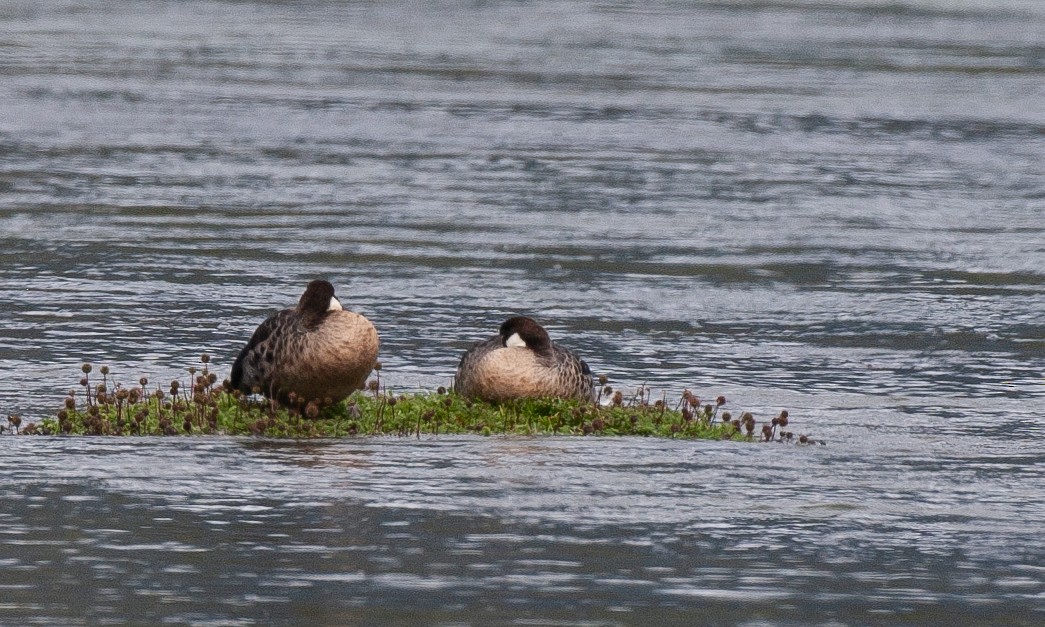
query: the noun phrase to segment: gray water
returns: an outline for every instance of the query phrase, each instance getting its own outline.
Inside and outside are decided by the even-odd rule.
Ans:
[[[367,315],[382,333],[383,382],[404,392],[447,384],[462,350],[513,313],[532,314],[616,386],[727,396],[733,411],[750,410],[763,420],[788,407],[795,430],[827,441],[827,447],[593,438],[437,438],[285,442],[224,438],[1,438],[0,446],[0,624],[521,624],[1042,624],[1045,615],[1045,12],[1040,2],[799,0],[714,2],[104,2],[4,0],[0,6],[0,410],[32,421],[55,410],[84,363],[107,364],[120,380],[181,378],[205,351],[222,374],[259,320],[296,300],[308,279],[328,277],[345,305]]]

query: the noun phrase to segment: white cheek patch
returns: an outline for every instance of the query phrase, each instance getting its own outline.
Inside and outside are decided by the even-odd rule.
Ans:
[[[524,340],[520,337],[518,333],[515,333],[507,339],[505,343],[507,347],[525,347],[527,346]]]
[[[342,311],[343,308],[339,301],[335,297],[331,297],[331,299],[328,307],[328,311]]]

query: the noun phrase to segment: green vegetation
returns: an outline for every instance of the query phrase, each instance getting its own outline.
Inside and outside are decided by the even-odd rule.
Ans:
[[[175,380],[162,388],[151,385],[143,376],[136,386],[127,387],[113,380],[103,365],[96,374],[91,364],[83,364],[79,389],[70,390],[62,408],[50,417],[26,425],[19,416],[10,416],[4,430],[25,435],[168,435],[217,434],[296,438],[390,435],[403,437],[448,434],[588,435],[665,437],[670,438],[815,442],[785,430],[789,422],[787,411],[782,412],[756,434],[754,417],[748,411],[736,418],[723,408],[727,401],[723,396],[705,404],[687,389],[677,401],[653,400],[651,391],[644,387],[629,395],[612,389],[603,378],[598,403],[556,399],[531,399],[495,404],[467,399],[441,388],[433,393],[396,394],[381,387],[379,366],[367,389],[341,402],[322,405],[312,402],[293,408],[275,407],[265,399],[249,398],[217,382],[217,376],[209,370],[209,356],[201,356],[201,367],[188,368],[191,386]]]

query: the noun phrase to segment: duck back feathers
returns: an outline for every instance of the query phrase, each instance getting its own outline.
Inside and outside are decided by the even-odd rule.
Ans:
[[[334,287],[326,281],[318,280],[310,283],[296,307],[285,309],[269,317],[256,330],[235,361],[229,378],[233,387],[249,394],[257,390],[283,404],[290,404],[291,392],[303,401],[330,399],[336,402],[364,386],[377,358],[379,341],[376,329],[364,316],[343,309],[334,294]]]
[[[458,367],[455,379],[455,390],[464,396],[491,401],[501,401],[518,398],[533,398],[548,397],[592,399],[594,390],[591,370],[586,363],[570,351],[553,343],[545,330],[531,318],[521,316],[510,318],[502,324],[498,335],[477,343],[464,354]]]

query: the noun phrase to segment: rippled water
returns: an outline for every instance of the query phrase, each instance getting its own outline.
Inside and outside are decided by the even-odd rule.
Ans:
[[[89,622],[244,624],[288,621],[330,624],[400,622],[497,624],[715,622],[980,622],[1033,624],[1041,619],[1040,515],[1021,513],[1027,489],[1041,482],[1032,451],[1001,461],[987,447],[969,451],[939,440],[916,452],[873,443],[820,449],[620,439],[455,439],[287,443],[210,439],[200,441],[8,439],[13,454],[43,458],[27,471],[22,460],[0,466],[5,475],[19,478],[2,487],[6,615]],[[990,494],[976,493],[979,475],[1013,480]]]
[[[372,318],[382,334],[383,380],[401,390],[446,384],[462,349],[513,313],[532,313],[616,385],[718,394],[761,418],[787,406],[797,429],[828,440],[818,448],[636,440],[456,438],[289,443],[226,439],[1,439],[0,624],[389,624],[918,623],[1039,624],[1045,617],[1045,123],[1045,10],[1036,2],[861,1],[352,3],[330,2],[8,2],[0,3],[0,411],[33,419],[54,410],[85,361],[108,364],[123,381],[175,378],[206,350],[221,371],[261,318],[295,301],[307,279],[324,275],[337,285],[342,302]]]

